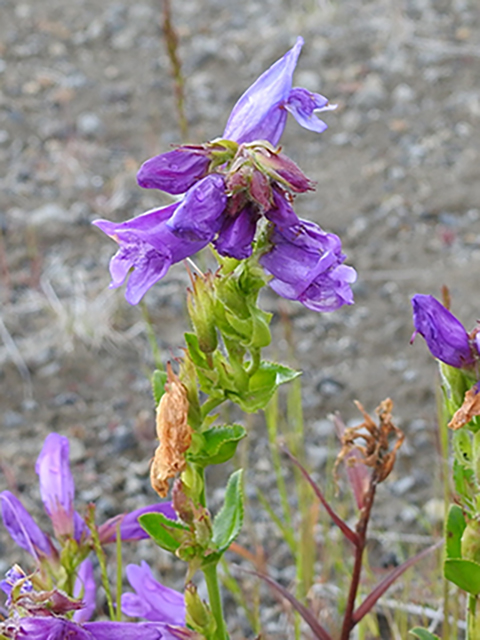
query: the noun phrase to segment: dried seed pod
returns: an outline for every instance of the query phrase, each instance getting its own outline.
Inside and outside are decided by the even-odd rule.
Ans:
[[[167,382],[165,386],[165,393],[162,397],[157,409],[156,427],[159,444],[155,452],[150,471],[151,483],[155,491],[163,498],[168,494],[168,480],[184,470],[186,466],[185,454],[191,443],[192,431],[187,422],[189,404],[188,404],[186,388],[172,370],[170,363],[167,363]]]

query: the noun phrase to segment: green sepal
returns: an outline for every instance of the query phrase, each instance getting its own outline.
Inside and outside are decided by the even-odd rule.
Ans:
[[[203,369],[210,369],[206,356],[200,348],[198,338],[195,333],[186,332],[184,336],[187,346],[188,352],[194,365]]]
[[[436,635],[432,633],[426,629],[420,627],[416,627],[409,631],[410,634],[414,636],[420,640],[440,640],[439,636]]]
[[[475,596],[480,595],[480,564],[477,563],[471,560],[456,558],[448,558],[444,564],[444,575],[446,579],[453,583],[461,589]]]
[[[262,361],[254,374],[250,377],[248,391],[242,395],[236,394],[230,394],[230,398],[240,406],[242,410],[248,413],[252,413],[264,408],[268,403],[279,386],[298,377],[302,373],[283,365],[272,362]]]
[[[203,438],[202,443],[195,444],[194,453],[191,447],[187,455],[188,460],[200,466],[206,466],[212,464],[219,464],[227,461],[232,458],[236,451],[237,446],[240,440],[246,436],[246,430],[240,425],[234,424],[228,426],[214,427],[205,431],[198,435]]]
[[[244,512],[243,497],[242,476],[243,470],[241,469],[231,475],[228,482],[223,506],[216,516],[213,522],[213,530],[212,543],[214,548],[217,553],[221,554],[226,551],[239,534],[243,521]]]
[[[160,402],[161,398],[165,392],[165,385],[167,381],[167,371],[162,371],[157,369],[153,372],[151,380],[152,389],[155,405],[158,406]]]
[[[461,548],[461,539],[466,527],[466,521],[462,509],[457,504],[452,504],[449,510],[445,527],[445,533],[446,545],[445,549],[447,558],[453,559],[462,557]]]
[[[180,546],[185,536],[185,532],[189,532],[189,528],[181,522],[171,520],[161,513],[149,513],[139,516],[138,520],[141,526],[160,547],[170,552],[175,553]]]
[[[472,468],[473,460],[473,451],[471,435],[466,429],[461,429],[454,431],[452,438],[452,445],[455,458],[464,468]]]
[[[253,330],[251,340],[248,346],[252,348],[259,349],[263,348],[269,345],[271,341],[270,322],[273,315],[256,308],[252,310],[253,324]]]

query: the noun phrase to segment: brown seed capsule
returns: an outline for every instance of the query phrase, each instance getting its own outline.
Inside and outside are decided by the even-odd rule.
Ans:
[[[192,431],[187,422],[188,408],[187,392],[185,387],[174,373],[169,362],[167,368],[167,382],[165,386],[165,392],[161,399],[157,409],[156,427],[159,444],[155,452],[150,471],[151,483],[154,490],[163,498],[168,494],[168,479],[174,477],[185,469],[186,465],[185,454],[191,444]]]

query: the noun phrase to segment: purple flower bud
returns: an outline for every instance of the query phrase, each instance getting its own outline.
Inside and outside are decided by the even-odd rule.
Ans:
[[[122,611],[127,615],[133,617],[141,617],[154,622],[157,621],[179,626],[185,626],[185,608],[184,599],[182,594],[161,584],[154,578],[150,568],[146,562],[142,561],[141,566],[131,564],[127,566],[126,571],[128,580],[137,593],[127,593],[122,595]]]
[[[3,522],[13,541],[39,561],[44,557],[51,557],[56,553],[49,538],[38,526],[33,519],[20,502],[10,491],[3,491],[0,495],[1,507]]]
[[[269,284],[276,293],[285,298],[298,301],[311,310],[319,312],[333,311],[345,304],[353,304],[353,296],[350,285],[356,280],[356,273],[353,268],[343,265],[346,256],[341,252],[341,241],[336,235],[324,232],[318,225],[301,219],[300,224],[281,231],[275,228],[270,239],[273,246],[270,251],[262,256],[259,261],[268,274],[274,276]]]
[[[477,354],[470,343],[468,334],[459,320],[437,300],[431,295],[416,294],[412,299],[413,319],[415,330],[412,341],[418,332],[423,336],[432,355],[446,364],[456,368],[468,368],[473,365]]]
[[[206,174],[210,160],[204,151],[195,150],[181,147],[172,151],[154,157],[146,161],[141,167],[137,175],[138,184],[144,188],[153,188],[162,190],[171,194],[183,194],[196,182]]]
[[[79,623],[88,621],[92,616],[96,608],[96,586],[94,578],[93,564],[90,559],[86,558],[80,565],[78,569],[73,591],[74,598],[81,598],[84,604],[83,608],[75,612],[73,616],[73,620]]]
[[[273,196],[274,206],[265,214],[267,219],[274,223],[278,232],[286,232],[291,228],[297,228],[300,224],[300,220],[295,212],[287,200],[284,194],[274,189],[273,192]]]
[[[74,510],[73,506],[74,492],[74,482],[69,463],[69,442],[67,438],[56,433],[50,433],[45,440],[42,450],[37,460],[35,470],[39,477],[40,491],[44,506],[52,522],[56,537],[72,537],[74,533]]]
[[[168,228],[178,237],[184,240],[210,242],[222,225],[222,215],[225,210],[227,199],[224,178],[218,174],[211,174],[195,184],[186,194],[167,223]]]
[[[209,240],[193,241],[178,237],[168,228],[167,223],[179,206],[179,202],[161,209],[148,212],[140,216],[119,224],[104,220],[99,220],[92,222],[119,244],[119,250],[110,263],[110,272],[112,277],[111,288],[117,288],[123,284],[132,267],[134,271],[130,274],[125,296],[128,302],[133,305],[137,304],[151,286],[164,277],[171,265],[197,252],[208,244]]]
[[[216,249],[220,255],[231,257],[240,260],[248,258],[252,253],[252,244],[255,234],[256,226],[259,216],[251,205],[247,205],[241,212],[234,216],[227,216],[217,238],[214,243]]]
[[[276,146],[281,138],[286,122],[288,110],[296,118],[300,125],[310,130],[320,132],[327,128],[325,124],[313,116],[314,111],[322,111],[334,108],[322,95],[310,93],[305,89],[292,89],[292,80],[297,61],[304,42],[302,37],[298,37],[295,46],[260,76],[246,91],[240,98],[232,110],[224,132],[223,137],[240,143],[258,140],[266,140]]]
[[[170,501],[159,503],[142,507],[126,514],[120,514],[108,520],[99,527],[99,537],[102,544],[115,542],[118,524],[120,524],[120,534],[122,541],[131,541],[145,539],[149,537],[145,530],[141,526],[138,521],[138,518],[145,513],[161,513],[171,520],[177,520],[177,516]]]

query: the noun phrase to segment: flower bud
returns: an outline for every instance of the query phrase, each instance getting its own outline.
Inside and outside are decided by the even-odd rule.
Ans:
[[[208,605],[202,600],[198,594],[196,586],[191,582],[186,585],[184,594],[186,609],[186,621],[188,625],[198,632],[208,637],[215,631],[216,625],[215,621]]]
[[[212,353],[217,347],[218,342],[214,318],[214,274],[208,273],[204,276],[194,275],[193,291],[188,290],[187,300],[188,312],[196,333],[201,351],[205,353]]]

